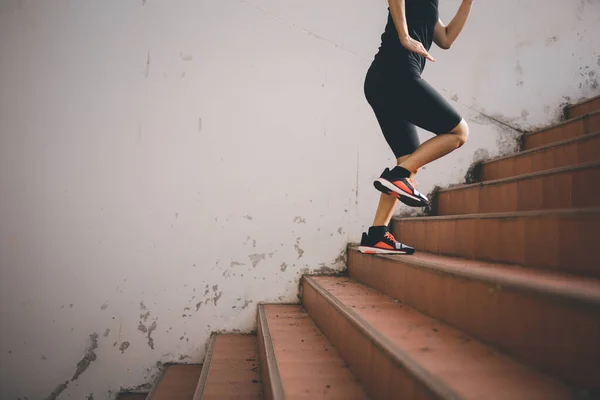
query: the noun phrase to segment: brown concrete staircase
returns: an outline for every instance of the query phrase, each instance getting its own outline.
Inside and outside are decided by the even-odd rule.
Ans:
[[[201,373],[197,366],[171,366],[147,399],[205,400],[222,399],[466,399],[531,400],[599,398],[600,383],[600,252],[595,251],[600,245],[600,121],[600,97],[567,108],[569,120],[550,128],[524,135],[522,152],[482,163],[479,170],[480,182],[441,190],[435,200],[436,216],[394,219],[392,228],[398,239],[418,249],[414,256],[377,256],[360,254],[354,246],[348,248],[348,276],[303,276],[301,283],[302,305],[258,305],[257,335],[213,335]]]

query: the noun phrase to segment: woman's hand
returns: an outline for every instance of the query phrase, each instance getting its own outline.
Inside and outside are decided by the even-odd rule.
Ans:
[[[401,43],[404,47],[410,51],[414,52],[423,56],[427,59],[433,62],[437,61],[428,53],[428,52],[422,44],[422,43],[408,36],[400,39]]]

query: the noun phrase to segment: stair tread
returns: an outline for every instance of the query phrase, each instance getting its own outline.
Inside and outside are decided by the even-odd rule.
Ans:
[[[380,257],[400,263],[410,264],[419,267],[427,268],[446,273],[460,276],[469,279],[475,279],[511,287],[533,291],[537,293],[593,305],[600,306],[600,279],[592,278],[585,278],[573,275],[566,275],[544,270],[531,269],[509,264],[497,263],[439,255],[423,252],[418,252],[409,256],[377,255],[370,255],[370,257]],[[358,252],[358,247],[352,246],[349,251]]]
[[[589,112],[583,115],[571,118],[538,130],[531,132],[525,133],[524,136],[530,136],[540,134],[555,128],[563,126],[591,116],[600,115],[600,110],[594,110],[596,111]]]
[[[457,330],[424,315],[375,290],[344,277],[304,277],[305,281],[314,287],[320,287],[332,301],[344,309],[347,314],[385,352],[425,381],[428,386],[443,398],[470,399],[549,399],[570,398],[570,391],[561,383],[516,362],[471,338]]]
[[[206,371],[203,371],[204,382],[198,382],[202,389],[197,389],[196,400],[227,399],[231,398],[240,399],[261,399],[261,387],[258,356],[257,341],[256,336],[239,334],[220,334],[212,337],[210,346],[205,365]]]
[[[471,184],[461,184],[439,190],[442,192],[448,192],[458,190],[467,189],[475,187],[487,186],[506,183],[510,183],[550,175],[558,174],[566,172],[573,172],[586,169],[593,169],[600,168],[600,160],[598,161],[588,162],[575,165],[555,168],[524,174],[498,179],[484,181]]]
[[[482,162],[482,164],[489,164],[507,159],[519,157],[535,153],[544,151],[551,148],[556,147],[575,142],[589,140],[597,136],[600,136],[600,131],[591,133],[584,135],[555,142],[531,149],[525,150],[491,159]]]
[[[168,365],[156,386],[148,396],[148,400],[192,400],[194,395],[195,390],[201,371],[202,365]]]
[[[345,365],[343,360],[330,342],[322,333],[304,309],[295,305],[260,305],[264,310],[272,343],[279,374],[285,395],[289,398],[366,399],[366,395],[354,376]]]
[[[548,216],[577,215],[596,214],[600,213],[600,207],[591,207],[589,208],[561,209],[553,210],[520,211],[515,212],[495,213],[466,214],[456,215],[434,216],[399,217],[393,217],[393,220],[400,221],[418,221],[441,220],[464,219],[493,219],[516,218],[523,217]]]

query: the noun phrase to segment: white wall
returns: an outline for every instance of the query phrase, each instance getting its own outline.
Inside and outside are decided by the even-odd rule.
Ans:
[[[296,301],[298,279],[302,272],[343,267],[342,253],[348,241],[358,241],[362,229],[370,224],[378,197],[370,182],[393,160],[363,94],[363,78],[377,47],[386,16],[386,1],[252,0],[0,0],[0,399],[108,399],[121,388],[151,383],[159,369],[156,362],[200,362],[211,330],[252,330],[258,301]],[[420,177],[422,191],[460,181],[474,158],[513,150],[516,132],[491,119],[525,129],[558,120],[560,103],[597,94],[600,69],[599,1],[508,0],[500,2],[477,1],[466,31],[450,52],[433,51],[439,62],[428,67],[424,76],[454,103],[472,126],[472,140],[460,151],[424,169]],[[441,14],[448,22],[459,1],[442,0]]]

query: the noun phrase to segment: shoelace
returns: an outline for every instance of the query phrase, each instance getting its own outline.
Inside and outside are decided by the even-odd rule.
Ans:
[[[407,179],[411,184],[414,188],[418,187],[418,182],[411,178],[407,178]]]
[[[386,238],[394,242],[396,242],[396,240],[394,236],[389,232],[386,232],[384,236]]]

